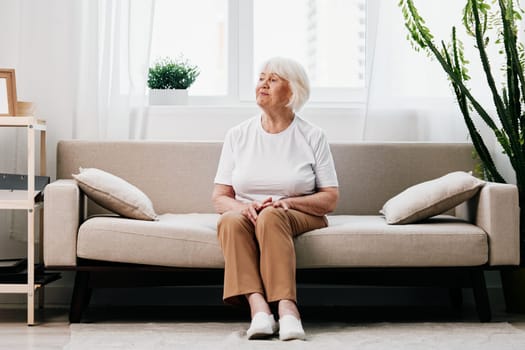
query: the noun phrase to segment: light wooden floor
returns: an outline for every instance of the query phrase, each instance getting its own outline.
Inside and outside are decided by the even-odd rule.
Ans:
[[[60,349],[70,341],[70,326],[68,320],[68,309],[63,307],[48,307],[36,311],[36,319],[38,324],[30,327],[26,325],[26,310],[22,306],[0,306],[0,350],[39,349]],[[460,312],[451,309],[445,306],[419,307],[309,307],[301,309],[306,329],[323,323],[338,322],[360,323],[375,322],[476,322],[477,318],[474,307],[466,304]],[[129,323],[136,327],[137,323],[166,322],[225,322],[237,321],[245,322],[248,327],[248,317],[246,310],[236,309],[220,306],[195,307],[179,306],[170,307],[152,306],[129,306],[127,307],[92,307],[86,314],[82,322],[109,323]],[[505,312],[503,305],[493,305],[493,322],[509,322],[515,327],[525,331],[525,314],[510,314]]]

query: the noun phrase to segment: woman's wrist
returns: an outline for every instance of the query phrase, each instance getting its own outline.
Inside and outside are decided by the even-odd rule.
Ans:
[[[249,203],[239,202],[238,202],[236,207],[236,211],[242,212],[247,209],[248,209],[250,205]]]
[[[294,206],[295,202],[293,198],[294,197],[286,197],[288,198],[283,198],[282,200],[285,204],[288,210],[289,209],[294,209]]]

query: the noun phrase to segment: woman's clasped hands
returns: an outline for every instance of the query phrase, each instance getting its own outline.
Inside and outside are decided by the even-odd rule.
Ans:
[[[290,206],[285,199],[281,199],[274,202],[272,197],[268,197],[262,202],[255,201],[248,203],[246,207],[241,210],[241,214],[245,216],[255,225],[257,218],[259,213],[266,208],[271,206],[275,208],[282,208],[286,211],[290,209]]]

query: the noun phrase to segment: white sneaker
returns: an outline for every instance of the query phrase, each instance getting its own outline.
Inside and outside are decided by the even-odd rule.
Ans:
[[[247,332],[248,339],[259,339],[268,337],[276,333],[278,329],[278,325],[274,318],[273,314],[268,314],[264,312],[259,312],[254,315],[251,324]]]
[[[296,339],[303,340],[306,338],[304,330],[302,326],[301,320],[298,319],[291,315],[286,315],[281,317],[279,321],[279,329],[280,327],[279,336],[280,340],[284,341]]]

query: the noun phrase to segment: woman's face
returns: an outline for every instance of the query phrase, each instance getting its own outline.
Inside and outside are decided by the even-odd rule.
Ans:
[[[292,93],[288,81],[274,73],[265,70],[260,73],[258,82],[256,86],[256,103],[262,108],[280,108],[284,107],[289,103]]]

